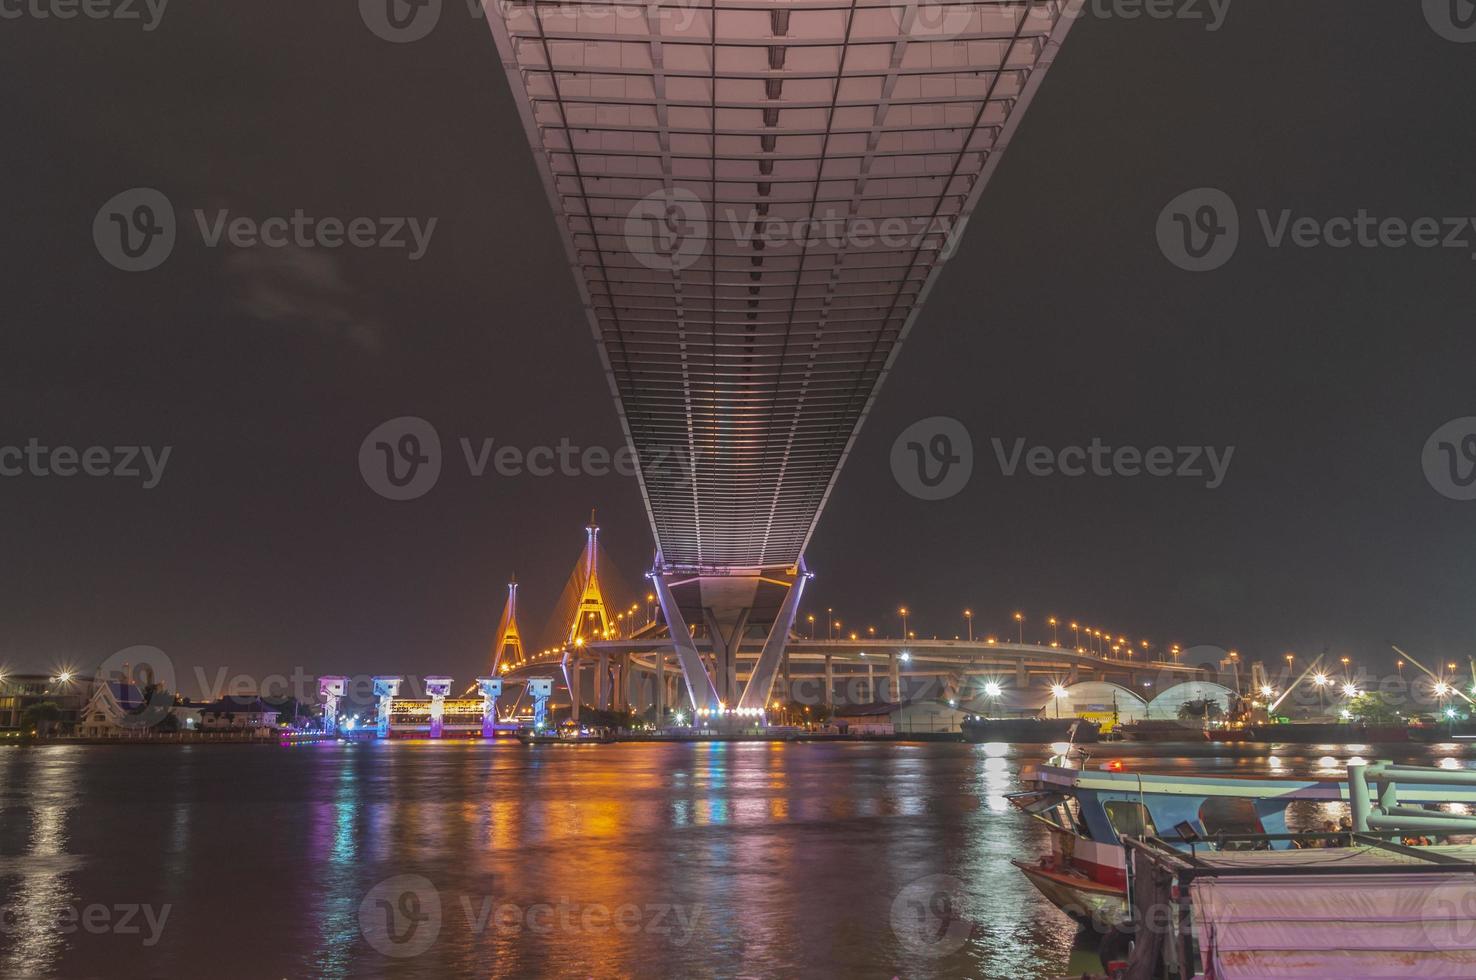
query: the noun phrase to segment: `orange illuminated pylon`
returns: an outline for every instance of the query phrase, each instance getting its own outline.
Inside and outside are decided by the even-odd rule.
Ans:
[[[492,660],[491,676],[495,677],[503,670],[522,665],[526,659],[517,622],[517,585],[515,575],[508,586],[508,598],[498,627],[496,643]]]
[[[600,587],[598,569],[598,526],[592,509],[590,523],[587,527],[587,541],[581,560],[579,571],[583,580],[578,603],[572,621],[566,643],[571,647],[576,645],[576,640],[587,639],[604,639],[610,631],[612,625]]]

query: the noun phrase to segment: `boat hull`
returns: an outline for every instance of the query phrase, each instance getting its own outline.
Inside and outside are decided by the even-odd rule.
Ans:
[[[1074,718],[1056,719],[1027,718],[1021,719],[993,719],[973,718],[963,722],[961,727],[965,740],[974,743],[993,742],[1023,744],[1050,744],[1060,742],[1071,742],[1075,744],[1089,744],[1098,741],[1099,726],[1094,722]]]
[[[1042,865],[1034,865],[1018,860],[1012,860],[1012,864],[1018,868],[1046,899],[1079,924],[1099,933],[1126,923],[1128,905],[1126,891],[1122,888],[1097,882],[1076,873]]]
[[[1284,724],[1251,726],[1251,739],[1256,742],[1291,744],[1384,744],[1410,741],[1410,730],[1404,727],[1392,726],[1367,726],[1344,723],[1288,723]]]

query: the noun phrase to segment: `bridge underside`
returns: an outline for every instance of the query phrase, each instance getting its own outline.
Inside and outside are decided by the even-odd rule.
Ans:
[[[488,6],[488,18],[582,296],[626,435],[637,454],[642,490],[657,547],[656,584],[694,706],[764,703],[804,581],[803,556],[843,463],[889,369],[1082,4],[1075,0],[505,0]],[[767,638],[752,678],[739,690],[733,646],[751,627]],[[701,671],[687,633],[710,618],[721,662],[714,676]],[[698,597],[676,595],[696,581]]]
[[[640,460],[644,496],[663,563],[682,571],[794,567],[800,560],[842,463],[882,380],[1072,21],[1081,0],[736,0],[616,2],[605,0],[508,0],[488,7],[492,28],[579,285],[625,429]]]

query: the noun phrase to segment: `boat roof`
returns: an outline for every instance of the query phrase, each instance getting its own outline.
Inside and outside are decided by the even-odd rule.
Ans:
[[[1401,866],[1426,867],[1432,863],[1448,864],[1450,859],[1468,864],[1471,872],[1476,873],[1476,844],[1395,848],[1373,845],[1349,847],[1251,851],[1208,851],[1196,854],[1197,863],[1211,868],[1256,870],[1274,868],[1292,868],[1311,872],[1323,868],[1367,868]]]
[[[1322,801],[1346,800],[1348,796],[1346,780],[1248,778],[1235,776],[1201,776],[1109,770],[1080,769],[1047,765],[1026,766],[1022,769],[1021,780],[1060,791],[1110,791],[1166,795],[1271,798]],[[1400,781],[1399,796],[1402,803],[1455,802],[1476,803],[1476,786],[1425,785]]]

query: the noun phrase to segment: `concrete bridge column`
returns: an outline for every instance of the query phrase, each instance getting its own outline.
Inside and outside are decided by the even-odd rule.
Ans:
[[[566,682],[570,698],[572,719],[577,722],[580,717],[580,708],[582,697],[581,661],[576,654],[569,656],[564,665]]]
[[[867,684],[868,690],[867,694],[869,703],[876,703],[876,697],[874,671],[874,664],[868,662],[867,667]]]
[[[603,710],[610,708],[610,686],[609,655],[602,651],[598,654],[597,665],[596,692],[597,696],[597,707]]]
[[[1023,660],[1016,664],[1016,684],[1017,688],[1023,691],[1029,686],[1029,676],[1027,668]]]
[[[658,727],[663,723],[666,697],[665,652],[657,651],[655,655],[654,696],[655,717]]]
[[[889,688],[887,700],[894,703],[901,701],[900,661],[897,652],[889,653]]]
[[[833,707],[833,686],[834,680],[832,656],[829,652],[824,655],[824,689],[823,704],[827,707]]]

